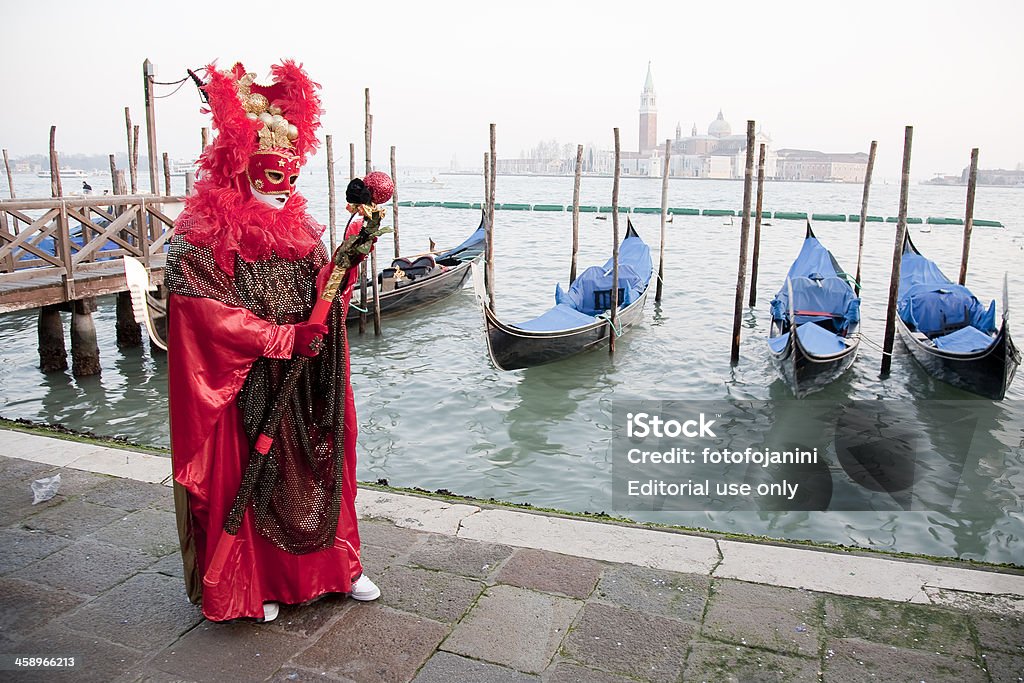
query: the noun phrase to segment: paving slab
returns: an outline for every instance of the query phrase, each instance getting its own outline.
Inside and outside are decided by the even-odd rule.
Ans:
[[[676,681],[682,672],[690,641],[696,630],[695,625],[629,609],[590,602],[570,633],[563,648],[563,655],[581,664],[649,681]]]
[[[151,669],[190,680],[215,682],[264,680],[278,670],[285,662],[306,645],[302,638],[270,630],[263,624],[241,620],[236,622],[222,623],[203,622],[174,643],[157,653],[146,665]]]
[[[700,622],[703,616],[711,582],[709,577],[696,574],[684,574],[628,565],[613,565],[606,569],[596,589],[595,596],[604,601],[650,613],[696,622]]]
[[[396,494],[368,489],[361,489],[356,500],[357,512],[361,518],[376,518],[389,520],[398,526],[416,530],[455,535],[462,521],[480,510],[477,506],[450,503],[416,496]]]
[[[358,603],[343,594],[326,594],[315,600],[301,605],[281,605],[278,618],[266,626],[270,629],[311,639],[339,619],[346,612]]]
[[[511,556],[513,549],[505,545],[462,540],[455,537],[436,534],[430,534],[408,552],[406,563],[410,565],[478,578],[483,578],[495,573],[498,565]]]
[[[64,615],[85,602],[86,597],[65,591],[12,578],[1,578],[0,583],[0,634],[6,634],[16,641],[22,640],[32,631]]]
[[[1024,656],[1024,618],[999,615],[978,614],[972,617],[976,628],[980,645],[983,649],[1000,651]]]
[[[496,582],[548,593],[555,593],[583,600],[591,594],[605,566],[597,561],[539,550],[523,548],[516,550],[494,578]]]
[[[171,461],[169,457],[109,448],[102,448],[84,454],[70,462],[65,466],[118,477],[122,477],[144,482],[161,483],[171,472]]]
[[[894,603],[865,599],[831,596],[825,599],[825,628],[829,635],[841,638],[856,638],[894,646],[924,650],[950,655],[972,657],[976,654],[973,642],[967,635],[970,630],[969,619],[965,613],[923,605]]]
[[[102,483],[86,493],[81,497],[88,502],[131,511],[151,508],[174,511],[173,492],[163,487],[158,489],[147,483],[124,478],[106,477]]]
[[[373,545],[362,542],[360,548],[360,561],[362,565],[363,572],[374,581],[390,567],[400,565],[403,559],[404,553],[382,546]],[[362,523],[360,523],[360,534],[362,530]]]
[[[623,526],[502,510],[484,510],[463,520],[458,537],[490,542],[496,542],[612,562],[627,563],[675,571],[708,574],[720,559],[715,539]]]
[[[142,551],[123,548],[88,539],[75,543],[13,573],[12,576],[59,588],[95,596],[122,582],[154,562],[154,557]]]
[[[143,551],[155,557],[163,557],[180,549],[175,513],[164,510],[143,509],[131,512],[89,535],[91,539],[126,548]]]
[[[413,680],[413,683],[451,683],[455,681],[477,681],[489,683],[519,683],[540,682],[539,677],[496,665],[464,658],[450,653],[438,651],[431,657]]]
[[[746,683],[754,680],[760,683],[819,682],[820,660],[785,655],[759,649],[707,642],[695,642],[692,646],[682,681],[709,681],[735,683]]]
[[[287,665],[278,670],[273,676],[267,679],[267,683],[309,683],[325,681],[350,681],[350,679],[341,678],[330,675],[325,672],[320,672]]]
[[[918,650],[904,649],[856,639],[831,639],[828,643],[824,666],[824,680],[828,683],[833,681],[845,683],[870,682],[903,683],[919,683],[923,681],[955,681],[959,683],[984,683],[989,680],[985,672],[973,661]]]
[[[485,588],[485,584],[479,581],[444,572],[404,567],[393,567],[380,576],[378,584],[382,592],[381,600],[391,607],[423,616],[438,622],[456,623],[476,600]]]
[[[136,575],[98,597],[62,620],[64,626],[79,632],[102,637],[109,641],[143,651],[158,651],[204,620],[199,607],[189,603],[181,580],[154,573],[144,573]]]
[[[26,528],[45,531],[69,538],[82,537],[99,529],[126,515],[125,511],[91,503],[78,499],[73,499],[41,511],[26,518],[21,525]]]
[[[619,675],[584,667],[571,662],[563,661],[552,665],[546,673],[545,679],[546,683],[635,683],[637,679],[624,677]]]
[[[184,573],[183,561],[180,552],[172,552],[155,562],[144,570],[150,572],[156,572],[165,575],[183,579]]]
[[[986,668],[993,683],[1019,683],[1024,680],[1024,655],[1017,655],[1000,652],[986,653],[984,660]]]
[[[23,529],[0,529],[0,575],[7,574],[45,557],[69,545],[71,540],[42,531],[31,531]]]
[[[425,532],[416,531],[396,525],[390,521],[383,521],[371,519],[361,519],[359,523],[360,543],[391,549],[402,554],[413,546],[421,539],[425,537]],[[365,496],[365,491],[360,491],[359,497]]]
[[[28,653],[20,650],[16,654],[40,654],[46,656],[76,656],[76,667],[58,675],[51,671],[20,672],[10,680],[20,682],[25,681],[39,681],[47,683],[65,680],[80,682],[108,683],[138,665],[144,658],[144,653],[109,642],[96,635],[78,633],[53,624],[34,632],[25,642],[25,647],[29,647]]]
[[[14,457],[0,457],[0,481],[8,483],[26,483],[44,476],[54,468],[52,465]],[[13,432],[1,431],[0,437],[4,437]],[[0,451],[5,450],[0,446]]]
[[[712,587],[710,602],[703,624],[702,633],[706,638],[746,646],[754,646],[785,653],[813,657],[818,656],[821,631],[819,596],[810,592],[741,582],[716,580]]]
[[[94,444],[51,437],[47,437],[9,430],[0,430],[0,455],[34,461],[60,467],[64,467],[80,457],[105,449]]]
[[[503,665],[526,673],[540,673],[547,667],[582,605],[577,601],[509,586],[500,585],[489,588],[443,643],[441,649],[458,654]]]
[[[308,669],[317,670],[362,683],[392,681],[409,681],[433,653],[448,631],[447,626],[422,617],[395,610],[376,603],[366,603],[349,610],[315,643],[292,660],[292,664]]]

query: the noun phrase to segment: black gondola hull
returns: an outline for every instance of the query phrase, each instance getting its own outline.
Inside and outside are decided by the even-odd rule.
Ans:
[[[524,330],[502,323],[488,306],[484,304],[488,350],[493,363],[501,370],[516,370],[555,362],[608,344],[611,331],[610,323],[603,320],[575,329],[551,332],[535,332]],[[621,333],[642,320],[647,289],[637,300],[619,311],[616,323]]]
[[[469,276],[472,260],[467,260],[438,274],[380,294],[380,309],[382,317],[412,311],[435,303],[452,295],[461,289]],[[346,320],[350,323],[359,319],[360,311],[351,305]],[[366,303],[368,314],[372,316],[374,301],[372,296],[368,296]],[[361,305],[359,299],[359,289],[357,285],[353,294],[352,303]],[[368,285],[368,295],[370,290]]]
[[[859,349],[859,341],[855,341],[843,352],[826,356],[819,356],[809,353],[800,343],[794,333],[785,349],[779,354],[768,352],[773,365],[798,399],[822,389],[835,380],[849,369],[856,359]]]
[[[897,315],[897,324],[901,340],[914,358],[928,373],[937,379],[969,392],[994,400],[1003,400],[1021,359],[1020,352],[1015,346],[1010,335],[1008,323],[1004,322],[994,342],[985,350],[969,354],[952,354],[919,341],[903,321]]]

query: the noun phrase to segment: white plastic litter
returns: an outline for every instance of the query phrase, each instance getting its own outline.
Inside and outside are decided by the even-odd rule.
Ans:
[[[53,476],[33,481],[31,487],[34,496],[33,505],[46,501],[54,497],[58,492],[61,482],[61,475],[58,473]]]

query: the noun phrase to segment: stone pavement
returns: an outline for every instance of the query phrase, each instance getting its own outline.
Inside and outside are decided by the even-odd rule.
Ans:
[[[38,448],[17,458],[0,455],[0,653],[80,657],[80,666],[70,672],[0,672],[0,680],[151,681],[414,681],[418,683],[534,681],[615,683],[637,681],[1024,681],[1024,623],[1019,576],[961,569],[946,570],[930,564],[881,560],[888,574],[860,584],[831,579],[847,595],[767,584],[787,582],[782,553],[787,550],[816,582],[842,574],[836,562],[863,558],[620,527],[365,490],[361,492],[363,562],[384,593],[377,603],[357,603],[342,596],[328,596],[308,605],[284,607],[275,623],[208,623],[184,596],[170,490],[167,486],[78,469],[21,458],[41,458]],[[708,567],[699,559],[676,572],[665,567],[680,560],[668,549],[672,538],[696,540],[718,547],[719,561]],[[637,564],[614,560],[617,550],[596,540],[601,529],[613,531],[627,548],[634,532],[656,547]],[[63,476],[59,495],[45,503],[31,506],[30,482],[58,472]],[[865,583],[874,583],[881,594],[899,593],[903,575],[920,576],[917,587],[898,601],[858,596]],[[742,571],[717,572],[727,565],[759,564],[779,580],[756,582],[728,578]],[[504,542],[477,540],[488,512],[499,512]],[[565,554],[529,540],[531,522],[546,543],[565,543]],[[985,593],[962,588],[978,580],[1009,587]],[[136,454],[104,455],[119,468]],[[11,442],[0,433],[0,453],[12,454]],[[563,524],[574,525],[568,537],[558,535]],[[722,551],[723,542],[743,547]],[[814,564],[821,555],[832,564]],[[850,563],[848,575],[862,571]]]

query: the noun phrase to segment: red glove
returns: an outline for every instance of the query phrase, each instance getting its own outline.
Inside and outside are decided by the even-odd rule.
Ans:
[[[323,339],[329,331],[327,325],[316,323],[304,322],[293,325],[295,333],[293,351],[293,355],[298,354],[308,357],[315,357],[322,349],[324,345]]]

